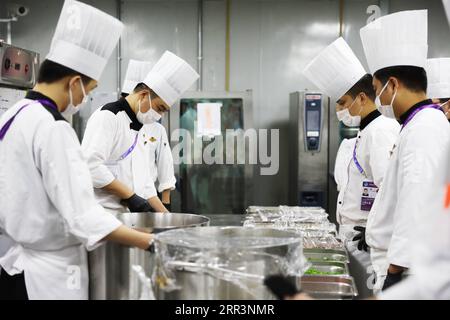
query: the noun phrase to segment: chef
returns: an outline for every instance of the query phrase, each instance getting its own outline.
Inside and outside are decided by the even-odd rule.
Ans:
[[[365,226],[378,190],[382,183],[389,159],[389,153],[398,135],[399,127],[397,122],[382,116],[376,108],[374,101],[375,95],[372,85],[372,76],[367,74],[360,62],[343,38],[339,38],[326,48],[305,68],[304,73],[319,89],[332,98],[337,100],[336,109],[338,119],[347,126],[359,128],[358,134],[351,147],[351,156],[347,158],[344,168],[347,179],[342,179],[338,199],[336,215],[339,226],[339,237],[344,241],[349,253],[357,259],[367,272],[370,268],[371,264],[368,246],[365,242]]]
[[[123,30],[123,24],[114,18],[86,4],[72,0],[65,0],[48,55],[40,67],[37,83],[31,91],[1,116],[0,124],[0,228],[11,241],[10,247],[0,259],[0,299],[88,299],[88,285],[87,250],[92,250],[102,244],[103,240],[110,240],[146,249],[152,240],[152,235],[135,231],[125,227],[113,216],[107,213],[95,200],[90,175],[75,132],[65,118],[79,110],[85,102],[88,94],[97,86],[97,82]]]
[[[450,122],[450,58],[438,58],[434,59],[428,59],[426,69],[428,80],[428,89],[427,93],[428,97],[433,99],[442,107],[447,118]]]
[[[142,130],[143,125],[153,124],[161,119],[161,115],[169,109],[179,98],[199,77],[195,71],[187,62],[167,50],[142,81],[136,85],[132,92],[127,96],[104,106],[95,111],[88,121],[82,143],[82,147],[87,159],[98,201],[111,213],[118,214],[129,210],[133,212],[145,212],[150,211],[167,212],[167,209],[158,198],[150,168],[148,152],[143,152],[152,139]],[[164,147],[169,148],[168,144]]]
[[[411,244],[414,237],[418,236],[413,234],[415,221],[426,221],[429,204],[424,194],[425,190],[439,190],[436,179],[446,160],[450,135],[449,126],[441,107],[427,98],[427,76],[424,69],[427,58],[427,10],[397,12],[380,18],[361,29],[361,37],[368,64],[373,75],[373,85],[377,95],[376,102],[383,115],[397,120],[401,125],[400,135],[392,149],[389,167],[368,219],[366,238],[371,250],[371,258],[377,277],[377,284],[384,283],[383,290],[402,280],[411,266],[412,253]]]
[[[146,75],[150,72],[153,65],[151,62],[132,59],[130,59],[127,68],[125,75],[124,81],[122,85],[121,95],[124,98],[134,91],[137,85],[142,82]]]
[[[174,190],[176,181],[174,173],[173,159],[170,146],[165,128],[161,125],[159,121],[144,125],[142,129],[145,139],[144,144],[140,145],[143,149],[144,153],[149,156],[148,162],[150,166],[150,172],[155,185],[158,180],[157,192],[162,196],[160,198],[164,206],[171,212],[170,197],[171,190]],[[122,92],[122,96],[124,97],[133,92],[134,88],[143,80],[150,70],[152,66],[151,62],[144,61],[130,60],[123,85]]]
[[[407,279],[381,293],[378,298],[386,300],[410,299],[445,300],[450,299],[450,212],[450,146],[448,146],[446,164],[435,178],[438,181],[439,189],[428,189],[423,191],[428,197],[428,205],[426,213],[426,219],[419,220],[414,223],[415,230],[411,245],[412,255],[411,269],[413,274]],[[446,171],[447,168],[447,175],[441,173]]]

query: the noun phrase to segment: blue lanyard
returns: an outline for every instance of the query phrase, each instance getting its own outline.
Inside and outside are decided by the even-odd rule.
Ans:
[[[353,161],[355,164],[359,172],[366,177],[367,177],[364,170],[358,161],[356,155],[356,151],[358,140],[355,141],[355,146],[353,150]]]
[[[38,99],[38,100],[32,102],[24,105],[18,109],[18,111],[7,121],[5,123],[0,130],[0,141],[4,139],[5,136],[11,125],[15,119],[16,116],[24,109],[29,106],[33,104],[39,103],[46,106],[50,107],[56,111],[57,109],[56,105],[47,100],[42,99]]]
[[[138,135],[137,133],[134,141],[134,142],[130,148],[124,153],[123,153],[117,161],[120,161],[126,158],[134,149],[137,143],[139,133]]]

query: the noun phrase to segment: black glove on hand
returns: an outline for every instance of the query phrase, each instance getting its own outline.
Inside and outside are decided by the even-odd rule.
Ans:
[[[169,203],[163,203],[163,204],[168,211],[171,212],[171,204]]]
[[[396,284],[401,281],[403,277],[402,276],[403,272],[393,274],[388,272],[387,276],[384,282],[382,290],[383,291]]]
[[[366,229],[365,227],[357,226],[353,228],[355,229],[353,230],[361,232],[353,238],[352,241],[358,241],[357,247],[360,251],[364,250],[365,252],[369,252],[368,251],[369,246],[367,245],[366,240],[365,233]]]
[[[136,194],[133,194],[130,198],[122,200],[121,203],[122,203],[128,207],[131,212],[151,212],[152,208],[147,200],[141,197]]]

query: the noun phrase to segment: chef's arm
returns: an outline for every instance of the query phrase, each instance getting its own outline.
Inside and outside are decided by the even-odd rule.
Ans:
[[[101,240],[105,240],[119,243],[124,245],[136,247],[140,248],[145,250],[148,249],[153,239],[153,234],[141,232],[135,230],[127,227],[122,225],[116,229]]]
[[[168,212],[167,208],[164,205],[161,201],[157,196],[155,196],[150,198],[149,197],[148,201],[151,206],[155,211],[156,212]]]
[[[392,264],[390,264],[388,270],[388,272],[392,274],[396,274],[401,273],[408,270],[408,268]]]
[[[121,199],[127,199],[131,197],[134,193],[131,189],[121,182],[119,180],[115,179],[110,183],[102,188],[104,190],[120,198]]]
[[[170,197],[171,189],[167,189],[163,191],[161,195],[161,199],[163,204],[170,204]]]
[[[102,188],[104,190],[110,193],[115,195],[121,199],[129,199],[135,194],[134,191],[118,180],[116,178],[114,181]],[[168,211],[160,200],[157,196],[153,196],[147,200],[150,205],[154,211],[159,212],[168,212]]]

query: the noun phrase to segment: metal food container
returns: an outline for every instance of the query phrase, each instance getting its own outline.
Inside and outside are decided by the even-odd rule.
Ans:
[[[343,262],[309,262],[312,264],[310,268],[305,272],[305,275],[315,275],[310,273],[312,272],[317,272],[316,276],[317,275],[349,275],[349,272],[347,264]]]
[[[90,295],[90,299],[98,300],[109,299],[129,299],[152,298],[150,277],[154,266],[153,258],[154,254],[137,248],[133,248],[114,243],[109,242],[89,253]],[[129,213],[118,214],[118,218],[124,225],[142,232],[153,233],[159,233],[172,229],[208,226],[210,221],[207,217],[193,214],[175,213],[149,213],[145,212],[137,213]]]
[[[297,234],[273,229],[251,229],[240,227],[206,227],[202,228],[173,230],[157,235],[155,239],[156,258],[156,265],[152,279],[155,297],[162,300],[233,299],[259,299],[266,300],[275,298],[263,284],[264,279],[267,275],[278,274],[289,276],[296,286],[296,277],[301,276],[307,267],[306,260],[302,253],[302,240]]]
[[[303,291],[309,295],[316,299],[326,299],[330,300],[345,299],[353,299],[358,296],[358,294],[353,277],[349,276],[313,276],[305,275],[299,279],[300,286]]]
[[[312,263],[317,262],[336,262],[349,263],[349,257],[346,251],[344,250],[319,249],[304,249],[304,254],[307,259]]]

